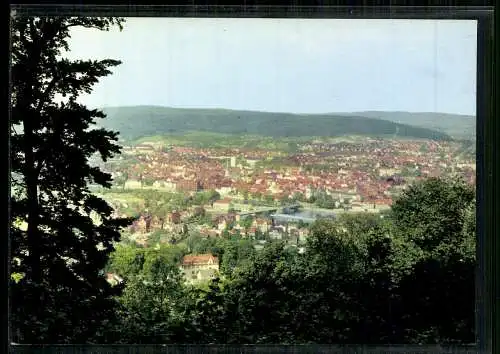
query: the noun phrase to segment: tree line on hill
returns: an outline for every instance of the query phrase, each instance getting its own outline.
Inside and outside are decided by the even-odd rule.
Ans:
[[[166,107],[146,106],[124,107],[102,108],[109,118],[99,124],[108,129],[119,131],[124,139],[133,140],[146,136],[151,136],[161,134],[181,134],[194,131],[210,132],[226,134],[246,134],[270,137],[333,136],[357,135],[377,137],[390,137],[394,136],[438,140],[451,140],[450,136],[443,132],[427,128],[393,122],[381,119],[350,115],[334,114],[318,114],[310,115],[298,114],[208,109],[178,109]]]
[[[10,237],[10,333],[12,342],[32,344],[88,343],[469,343],[474,341],[475,191],[461,180],[430,179],[412,186],[399,197],[385,217],[347,216],[335,221],[319,221],[313,225],[303,254],[281,242],[272,242],[257,253],[242,239],[206,240],[190,238],[187,252],[214,252],[221,257],[221,275],[204,288],[184,286],[178,264],[186,249],[181,245],[144,249],[129,245],[119,245],[120,233],[133,220],[113,218],[112,208],[88,189],[90,183],[110,188],[112,176],[90,165],[89,158],[98,152],[104,161],[120,152],[116,133],[105,129],[88,129],[105,114],[79,104],[76,99],[111,71],[120,62],[112,60],[71,61],[63,57],[71,27],[82,27],[103,30],[122,25],[123,20],[117,18],[15,17],[12,21],[12,116],[10,134],[12,183]],[[115,287],[106,280],[105,271],[114,269],[126,279]],[[66,102],[55,101],[57,95],[66,95]]]

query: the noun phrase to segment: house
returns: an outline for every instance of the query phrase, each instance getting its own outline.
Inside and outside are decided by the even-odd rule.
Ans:
[[[137,189],[142,187],[142,185],[140,181],[131,179],[132,180],[127,180],[124,185],[124,188],[127,189]]]
[[[283,236],[282,237],[282,232],[281,234],[278,230],[274,230],[274,229],[269,232],[269,237],[273,239],[280,240],[281,240]]]
[[[259,218],[255,218],[251,226],[263,233],[268,232],[270,227],[269,222],[265,219]]]
[[[223,218],[221,220],[220,218],[220,222],[219,220],[217,224],[217,229],[220,231],[225,230],[228,226],[228,225],[227,221]]]
[[[228,197],[227,197],[220,200],[216,201],[213,203],[213,207],[216,208],[221,209],[225,209],[229,208],[230,202],[231,204],[232,199]]]
[[[181,265],[181,269],[184,275],[185,281],[189,283],[193,283],[205,281],[210,279],[214,277],[218,274],[219,270],[219,258],[210,254],[203,254],[199,255],[187,255],[183,257]]]
[[[154,147],[151,145],[146,143],[142,143],[135,146],[135,149],[138,150],[145,151],[154,150]]]

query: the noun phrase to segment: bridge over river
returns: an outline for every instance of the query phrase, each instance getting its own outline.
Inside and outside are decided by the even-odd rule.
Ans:
[[[287,222],[295,222],[302,221],[306,223],[313,223],[316,219],[316,218],[301,216],[294,215],[290,214],[271,214],[270,217],[278,221]]]
[[[237,213],[241,217],[252,215],[259,215],[266,214],[271,218],[279,222],[297,222],[301,221],[307,223],[312,223],[320,217],[334,218],[336,214],[329,212],[323,212],[307,209],[304,211],[300,211],[303,205],[297,204],[290,205],[278,207],[263,207],[250,211],[245,211]]]
[[[278,207],[260,207],[250,211],[244,211],[236,213],[241,217],[243,216],[256,215],[270,213],[278,213],[278,211],[280,215],[282,213],[284,214],[297,212],[301,207],[301,205],[299,204],[291,204],[293,205],[289,205]]]

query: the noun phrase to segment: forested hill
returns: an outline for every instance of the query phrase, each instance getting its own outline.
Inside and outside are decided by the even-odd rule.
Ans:
[[[129,107],[112,107],[102,109],[109,116],[97,123],[101,126],[118,131],[122,139],[131,140],[151,135],[184,133],[190,131],[198,131],[215,132],[229,134],[244,134],[276,137],[313,136],[328,136],[363,135],[376,137],[389,136],[407,138],[420,138],[438,140],[447,140],[451,137],[443,132],[426,128],[397,123],[380,119],[348,114],[304,114],[276,113],[214,109],[189,109],[152,106],[131,106]]]
[[[429,112],[410,112],[396,111],[392,112],[378,111],[355,112],[351,115],[361,116],[369,118],[376,118],[390,121],[398,123],[405,124],[441,131],[457,139],[471,140],[475,140],[476,136],[476,117],[471,115],[464,115]]]

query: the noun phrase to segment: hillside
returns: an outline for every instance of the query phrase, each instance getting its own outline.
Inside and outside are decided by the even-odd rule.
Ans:
[[[377,137],[395,136],[405,138],[417,138],[441,140],[450,138],[448,134],[423,127],[418,127],[365,116],[342,114],[316,114],[312,115],[284,113],[276,113],[214,109],[188,109],[153,106],[133,106],[129,107],[112,107],[102,109],[109,117],[97,123],[104,127],[118,131],[124,140],[133,140],[145,136],[164,134],[181,134],[191,131],[215,132],[226,134],[243,134],[273,137],[332,136],[359,135]]]
[[[469,115],[462,115],[441,113],[425,112],[413,113],[415,112],[386,112],[369,111],[353,113],[352,115],[381,119],[403,124],[404,124],[431,129],[443,132],[457,139],[475,140],[476,134],[476,117]]]

